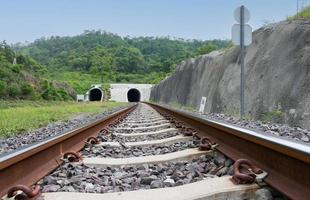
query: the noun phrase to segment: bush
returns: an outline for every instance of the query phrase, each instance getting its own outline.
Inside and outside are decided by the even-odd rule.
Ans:
[[[284,115],[283,111],[279,110],[275,110],[268,112],[265,113],[261,116],[261,120],[264,122],[281,123],[283,122]]]
[[[45,90],[42,94],[42,98],[46,100],[60,100],[61,98],[61,97],[54,88],[49,88]]]
[[[20,88],[16,85],[12,84],[14,85],[9,85],[7,88],[7,92],[9,96],[13,98],[17,98],[20,94]]]
[[[41,96],[42,96],[43,99],[47,100],[51,100],[55,101],[59,100],[63,101],[72,100],[72,98],[66,91],[62,89],[58,89],[53,87],[50,87],[44,91]]]
[[[2,81],[0,81],[0,95],[5,95],[6,94],[7,86],[6,82]]]
[[[304,19],[310,19],[310,6],[307,6],[304,8],[299,12],[295,15],[293,16],[289,16],[287,19],[291,21],[291,20]]]
[[[63,89],[59,89],[55,92],[59,93],[57,94],[60,95],[62,99],[60,100],[69,101],[67,100],[72,100],[72,97]]]
[[[12,71],[16,73],[20,73],[20,71],[22,67],[21,65],[12,65],[11,68]]]
[[[26,95],[29,96],[33,95],[35,91],[34,91],[33,87],[29,84],[26,83],[22,85],[20,89],[21,89],[21,91],[22,95]]]
[[[9,66],[1,63],[0,64],[1,64],[0,69],[0,76],[1,80],[6,79],[12,75],[10,74],[11,72],[10,68],[8,67]]]
[[[218,49],[219,48],[215,45],[211,43],[207,43],[209,44],[206,44],[202,46],[196,50],[196,55],[202,55],[207,54],[213,51]]]

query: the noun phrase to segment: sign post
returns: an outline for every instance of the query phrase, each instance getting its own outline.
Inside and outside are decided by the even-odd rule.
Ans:
[[[234,24],[232,28],[232,42],[235,44],[240,46],[240,118],[244,118],[245,108],[245,78],[244,71],[245,65],[244,61],[245,47],[246,46],[250,45],[252,41],[252,29],[250,25],[246,24],[249,20],[250,18],[250,14],[248,10],[245,6],[240,6],[235,10],[234,15],[235,20],[240,24]]]
[[[244,116],[244,93],[245,85],[244,87],[245,82],[244,71],[244,6],[241,6],[240,13],[240,57],[241,73],[240,80],[241,85],[240,100],[240,117],[243,118]]]
[[[206,101],[207,100],[206,97],[202,97],[201,100],[199,111],[199,113],[202,113],[203,114],[205,109]]]

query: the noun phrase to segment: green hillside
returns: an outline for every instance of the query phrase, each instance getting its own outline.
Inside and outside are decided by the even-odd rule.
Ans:
[[[175,67],[179,63],[183,60],[221,48],[227,47],[231,43],[227,41],[216,40],[208,41],[173,39],[166,37],[121,37],[115,34],[102,31],[85,31],[83,34],[71,37],[59,37],[41,38],[26,46],[16,45],[14,48],[23,54],[31,56],[42,65],[46,66],[49,72],[49,76],[55,79],[68,82],[72,87],[80,92],[83,88],[88,87],[90,82],[95,83],[101,82],[101,77],[105,83],[116,82],[149,83],[157,83],[168,75]]]
[[[75,96],[75,92],[66,84],[55,81],[47,80],[40,78],[45,76],[47,72],[46,68],[37,62],[29,56],[25,56],[18,53],[16,56],[14,51],[3,41],[0,45],[0,99],[24,99],[37,100],[41,99],[50,100],[70,100]],[[15,57],[16,59],[16,64],[13,64]]]

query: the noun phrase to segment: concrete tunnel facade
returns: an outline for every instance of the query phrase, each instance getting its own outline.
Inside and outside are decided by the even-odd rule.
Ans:
[[[128,90],[127,95],[128,102],[139,102],[141,98],[141,93],[138,89],[134,88],[132,88]]]
[[[103,101],[104,97],[104,93],[102,89],[99,87],[94,87],[92,88],[88,91],[86,95],[87,95],[87,99],[90,101]]]
[[[110,100],[116,101],[119,102],[134,102],[145,101],[149,101],[151,88],[154,85],[150,84],[110,84],[110,88],[111,96]]]

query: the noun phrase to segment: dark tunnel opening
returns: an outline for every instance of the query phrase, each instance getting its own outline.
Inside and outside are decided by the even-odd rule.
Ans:
[[[141,95],[139,90],[132,88],[134,89],[130,89],[127,93],[127,96],[128,102],[139,102],[141,97]]]
[[[103,95],[101,90],[97,88],[93,88],[95,89],[90,90],[89,95],[89,101],[101,101],[102,99],[102,95]]]

